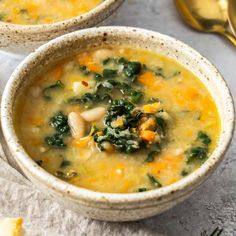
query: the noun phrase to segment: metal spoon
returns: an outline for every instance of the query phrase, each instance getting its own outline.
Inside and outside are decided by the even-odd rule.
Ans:
[[[236,36],[236,1],[234,0],[229,0],[228,7],[228,12],[229,20],[232,30],[233,31],[235,36]]]
[[[191,26],[197,30],[205,32],[218,33],[224,36],[229,40],[236,46],[236,39],[232,33],[227,29],[228,23],[228,0],[175,0],[176,5],[178,10],[186,22]]]

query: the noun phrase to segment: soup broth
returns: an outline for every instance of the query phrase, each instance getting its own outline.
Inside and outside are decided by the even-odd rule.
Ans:
[[[73,0],[64,1],[60,0],[26,0],[22,1],[18,0],[0,0],[0,21],[11,23],[20,24],[47,24],[60,21],[74,17],[88,12],[104,1],[101,0],[81,0],[77,1]]]
[[[119,193],[129,193],[146,191],[172,184],[193,172],[206,160],[216,147],[220,131],[220,121],[216,105],[208,91],[199,79],[191,72],[174,60],[147,50],[122,46],[112,46],[88,50],[70,58],[64,60],[43,74],[33,79],[21,92],[17,101],[15,116],[15,126],[22,145],[35,162],[50,173],[74,185],[100,192]]]

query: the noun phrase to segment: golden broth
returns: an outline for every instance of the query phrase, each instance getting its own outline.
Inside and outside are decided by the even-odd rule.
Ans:
[[[74,17],[88,12],[100,4],[103,0],[78,0],[80,1],[72,0],[65,1],[57,0],[22,0],[0,0],[0,21],[18,24],[47,24],[60,21]]]
[[[189,174],[200,166],[212,152],[216,146],[220,131],[220,120],[216,106],[208,91],[198,78],[185,68],[172,59],[146,50],[112,46],[104,48],[99,48],[84,52],[58,63],[55,67],[34,79],[21,93],[17,102],[15,118],[15,126],[23,146],[28,153],[42,168],[64,180],[75,185],[100,192],[123,193],[140,192],[172,184]],[[95,94],[101,84],[107,86],[108,81],[116,81],[129,84],[134,90],[142,93],[142,97],[138,99],[137,95],[132,103],[136,108],[131,112],[142,112],[141,118],[130,130],[136,134],[140,146],[124,146],[133,141],[126,141],[122,144],[125,149],[118,149],[114,140],[99,143],[95,139],[104,138],[105,133],[104,128],[109,111],[106,109],[112,105],[106,99],[99,102],[100,97],[91,102],[81,101],[86,93]],[[52,123],[52,119],[60,111],[64,113],[65,122],[71,112],[80,114],[95,107],[105,107],[107,115],[94,122],[85,122],[86,129],[84,134],[85,138],[73,138],[71,129],[67,135],[63,135],[61,140],[66,147],[59,148],[53,143],[48,143],[51,139],[44,139],[58,132]],[[108,94],[114,99],[120,99],[125,97],[127,102],[135,97],[123,89],[110,90]],[[112,128],[116,127],[123,128],[127,113],[117,117],[111,123]],[[160,123],[155,123],[155,128],[147,125],[147,121],[155,122],[160,120],[164,122],[164,126]],[[99,131],[91,132],[91,126],[95,126]],[[100,92],[100,96],[106,94],[106,90]],[[134,66],[130,69],[128,65],[133,65],[136,65],[136,72]],[[115,142],[119,142],[123,138],[118,138]],[[138,66],[133,62],[141,62]],[[136,76],[129,76],[134,72]],[[110,130],[109,135],[115,130]],[[154,120],[146,117],[154,117]],[[124,152],[132,152],[128,154]]]

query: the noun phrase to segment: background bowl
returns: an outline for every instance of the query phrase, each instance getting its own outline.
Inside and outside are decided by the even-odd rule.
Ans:
[[[120,5],[125,1],[123,0],[106,0],[95,8],[88,12],[78,16],[54,23],[50,24],[26,25],[15,24],[2,22],[0,20],[0,49],[11,52],[16,53],[23,54],[28,53],[32,51],[50,40],[62,35],[79,29],[88,28],[94,26],[107,24]]]
[[[222,160],[231,140],[233,133],[235,116],[233,102],[230,92],[224,80],[214,66],[208,62],[205,58],[188,46],[181,42],[173,38],[154,32],[141,29],[125,27],[102,27],[83,30],[59,37],[44,45],[28,56],[18,67],[12,75],[6,87],[2,98],[1,115],[2,127],[6,142],[8,146],[8,159],[14,165],[40,189],[57,201],[69,208],[81,214],[95,219],[111,221],[126,221],[142,219],[162,212],[172,207],[187,198],[216,168]],[[222,128],[218,144],[215,150],[209,158],[201,167],[191,174],[183,179],[171,185],[142,193],[114,194],[96,192],[71,185],[51,175],[37,165],[26,153],[17,138],[13,124],[14,108],[18,92],[24,85],[38,73],[40,73],[55,62],[61,59],[79,52],[81,50],[102,45],[109,45],[111,44],[123,45],[122,44],[145,48],[172,58],[176,60],[194,73],[205,84],[215,101],[220,115]]]

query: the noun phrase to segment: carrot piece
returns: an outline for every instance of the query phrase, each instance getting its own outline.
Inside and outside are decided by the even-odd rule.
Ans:
[[[156,134],[154,131],[146,130],[141,130],[140,133],[141,138],[146,141],[151,142],[153,142],[155,140]]]
[[[154,102],[156,103],[148,104],[147,104],[143,106],[144,112],[149,113],[155,113],[159,110],[161,105],[160,104],[159,102]]]
[[[87,66],[90,72],[91,71],[97,73],[101,73],[102,71],[102,67],[97,64],[93,63],[92,64],[88,64]]]
[[[29,4],[27,7],[28,12],[33,15],[37,12],[39,7],[38,6],[38,5],[31,3],[33,4]]]
[[[197,90],[194,88],[190,87],[188,88],[184,91],[184,95],[185,99],[189,100],[193,100],[193,99],[197,98],[197,97],[199,94]]]
[[[62,76],[63,72],[63,67],[60,65],[58,66],[57,67],[53,69],[52,73],[55,80],[60,80]]]
[[[139,128],[141,129],[139,130],[153,130],[154,129],[156,125],[156,120],[155,122],[154,118],[150,117],[150,118],[141,124]]]
[[[88,66],[88,65],[93,63],[92,58],[89,54],[85,52],[85,53],[82,54],[78,56],[78,61],[80,65]]]
[[[138,81],[144,85],[149,86],[147,87],[152,87],[155,83],[156,82],[156,78],[154,74],[152,72],[148,71],[142,74],[142,75],[138,77]]]

